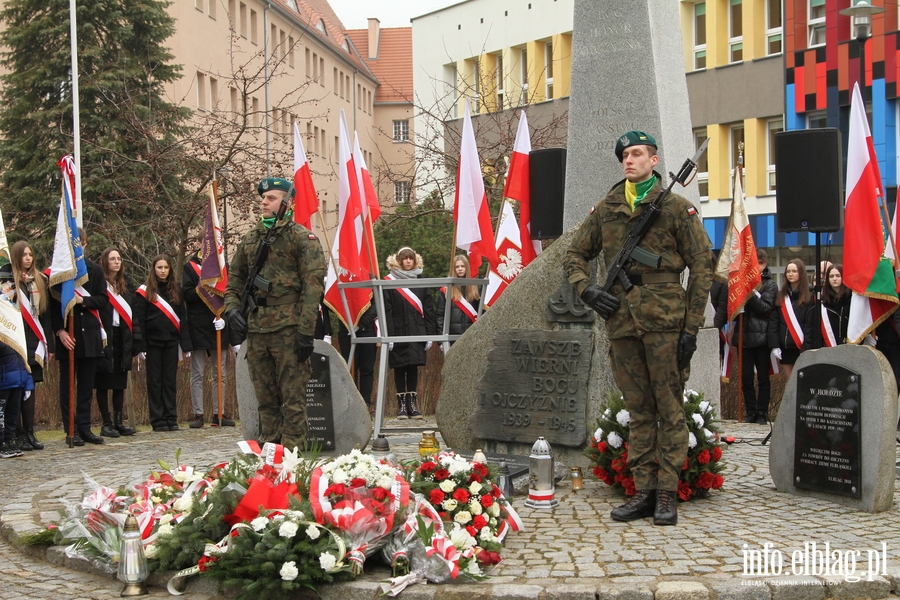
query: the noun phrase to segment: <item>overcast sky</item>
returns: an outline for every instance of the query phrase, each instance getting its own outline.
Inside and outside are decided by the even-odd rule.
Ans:
[[[367,19],[371,17],[379,18],[381,27],[410,27],[410,19],[459,2],[462,0],[381,0],[377,2],[370,0],[329,0],[329,4],[347,29],[359,29],[368,27]]]

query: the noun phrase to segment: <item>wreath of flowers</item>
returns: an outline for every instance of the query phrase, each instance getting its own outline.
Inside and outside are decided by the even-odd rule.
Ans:
[[[696,497],[704,497],[712,490],[721,488],[724,483],[721,460],[723,449],[712,405],[699,393],[693,390],[686,390],[684,397],[685,418],[689,433],[688,453],[679,478],[678,493],[680,500],[686,501]],[[628,464],[628,445],[631,417],[620,394],[611,394],[602,415],[596,422],[597,427],[584,454],[590,459],[593,475],[608,485],[628,496],[635,495],[634,479]]]

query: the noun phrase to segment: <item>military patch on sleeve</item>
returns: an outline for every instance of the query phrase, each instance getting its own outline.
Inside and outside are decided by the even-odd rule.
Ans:
[[[315,235],[311,233],[307,235],[310,240],[315,240],[317,239]]]
[[[693,216],[697,214],[697,212],[694,206],[690,206],[686,209],[687,211],[687,213],[691,216]]]

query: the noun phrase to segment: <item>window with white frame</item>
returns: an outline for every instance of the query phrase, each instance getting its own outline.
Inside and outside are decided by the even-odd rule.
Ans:
[[[783,50],[783,0],[766,0],[766,55],[782,54]]]
[[[553,62],[553,48],[552,41],[548,41],[545,45],[545,83],[546,91],[545,96],[548,100],[553,99],[554,95]]]
[[[697,164],[697,169],[696,176],[701,202],[708,201],[708,183],[709,179],[707,154],[705,151],[701,156]],[[698,150],[707,138],[707,131],[705,127],[704,128],[696,129],[693,134],[695,146],[695,150]]]
[[[767,127],[767,194],[774,194],[776,191],[776,172],[775,168],[776,162],[776,150],[775,135],[783,131],[784,129],[782,118],[768,120]]]
[[[410,195],[410,181],[394,181],[394,203],[405,203],[409,201]]]
[[[694,47],[693,51],[694,61],[694,70],[702,70],[706,68],[706,2],[698,2],[694,4],[693,29],[693,38]]]
[[[206,75],[198,71],[196,75],[197,81],[197,109],[204,110],[208,109],[208,95],[206,79]]]
[[[409,122],[408,118],[403,120],[393,120],[393,142],[409,142]]]
[[[729,63],[741,62],[743,60],[742,45],[742,0],[730,0],[730,5],[728,14],[729,28]]]
[[[823,128],[827,127],[827,120],[826,113],[823,109],[822,111],[812,111],[807,113],[806,120],[808,129]]]
[[[808,28],[808,47],[820,46],[825,44],[826,11],[825,0],[807,0],[808,12],[807,26]]]
[[[520,105],[527,105],[529,97],[528,92],[529,85],[528,80],[528,64],[527,49],[522,47],[520,54],[520,78],[521,84]]]
[[[503,56],[502,52],[497,55],[496,64],[496,98],[497,110],[504,110],[504,71]]]
[[[740,123],[731,126],[729,131],[730,145],[730,171],[731,175],[730,180],[731,185],[730,189],[734,190],[734,181],[735,167],[737,164],[738,158],[744,154],[743,150],[744,146],[744,124]]]

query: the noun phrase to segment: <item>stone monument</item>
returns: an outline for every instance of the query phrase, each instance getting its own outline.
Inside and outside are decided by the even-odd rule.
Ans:
[[[770,474],[777,489],[791,494],[816,497],[869,512],[880,512],[892,508],[895,473],[897,406],[897,388],[890,365],[881,353],[867,346],[841,345],[836,347],[802,352],[787,386],[775,423],[769,454]]]
[[[678,3],[653,0],[576,0],[572,49],[572,86],[570,102],[564,221],[568,230],[518,276],[495,305],[448,351],[442,373],[442,387],[437,409],[438,426],[445,441],[453,448],[528,455],[539,434],[549,439],[555,459],[569,465],[588,465],[582,452],[608,394],[615,387],[609,370],[608,341],[604,323],[575,296],[562,269],[563,257],[578,225],[609,188],[624,177],[614,153],[615,142],[623,132],[636,128],[654,134],[660,145],[660,172],[676,171],[694,153],[679,24]],[[702,392],[711,403],[718,404],[719,393],[718,342],[715,330],[701,330],[688,386]],[[572,356],[556,355],[573,349],[548,348],[559,337],[591,348],[590,356],[574,361]],[[538,353],[514,356],[516,340],[528,340],[528,352],[545,342]],[[699,197],[696,186],[675,189],[696,203]],[[511,360],[505,372],[491,363],[504,354]],[[585,389],[570,386],[586,382],[586,396],[579,396]]]
[[[307,388],[307,408],[310,439],[318,444],[323,455],[334,456],[349,452],[355,447],[363,448],[372,435],[372,422],[367,408],[352,379],[346,363],[334,347],[321,340],[316,340],[311,362],[311,376]],[[246,361],[246,344],[243,344],[236,360],[236,385],[243,439],[258,439],[259,431],[258,404]]]

